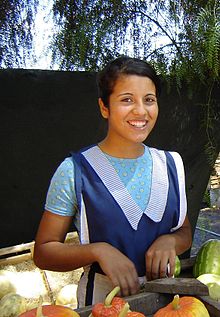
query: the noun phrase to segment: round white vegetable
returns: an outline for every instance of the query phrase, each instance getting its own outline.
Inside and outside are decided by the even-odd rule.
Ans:
[[[208,287],[209,292],[209,296],[214,300],[220,301],[220,275],[216,274],[207,273],[205,274],[200,275],[197,279]]]
[[[206,274],[203,274],[196,278],[199,280],[199,281],[206,285],[209,283],[211,283],[215,282],[220,283],[220,275],[208,273],[204,273]]]
[[[0,316],[3,317],[16,317],[20,314],[26,311],[26,303],[25,299],[21,296],[17,294],[13,293],[8,293],[10,294],[6,294],[0,301]]]
[[[7,294],[13,292],[15,293],[16,292],[16,288],[15,287],[12,283],[7,276],[3,275],[0,275],[0,299]]]
[[[73,309],[77,307],[77,294],[76,296],[77,289],[77,285],[75,284],[68,284],[61,288],[61,289],[58,293],[56,299],[56,305],[62,305],[67,306],[73,308]]]
[[[210,283],[207,285],[209,290],[209,295],[213,300],[220,301],[220,283],[217,283],[213,282],[215,283]]]

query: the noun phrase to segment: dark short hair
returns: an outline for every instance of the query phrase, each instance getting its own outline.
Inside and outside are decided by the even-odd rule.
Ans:
[[[102,99],[103,102],[107,107],[109,102],[109,97],[113,91],[114,86],[119,76],[124,75],[135,75],[147,77],[151,79],[155,85],[157,97],[160,94],[161,88],[160,78],[156,73],[155,69],[149,64],[143,60],[137,58],[133,58],[126,56],[121,56],[108,63],[97,75],[98,97]]]

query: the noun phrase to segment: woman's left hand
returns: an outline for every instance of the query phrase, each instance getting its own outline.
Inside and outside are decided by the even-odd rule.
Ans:
[[[181,227],[175,231],[171,233],[162,235],[155,240],[152,244],[147,251],[145,255],[146,269],[146,274],[147,280],[149,280],[166,277],[171,277],[174,275],[175,267],[175,263],[176,255],[181,254],[190,248],[192,243],[192,239],[191,226],[189,220],[187,215]],[[169,263],[169,269],[167,268]]]
[[[146,253],[145,257],[146,265],[146,274],[147,280],[151,280],[165,277],[169,277],[173,276],[175,268],[175,259],[176,255],[175,244],[175,240],[170,233],[166,235],[163,235],[156,239],[150,247]],[[168,268],[168,262],[169,264],[169,271]]]

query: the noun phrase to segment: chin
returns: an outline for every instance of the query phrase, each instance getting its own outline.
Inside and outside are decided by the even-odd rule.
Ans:
[[[147,137],[143,138],[138,138],[134,140],[131,140],[134,142],[132,143],[141,144],[146,140]]]
[[[143,143],[148,137],[150,133],[144,135],[142,135],[136,138],[135,141],[137,143]]]

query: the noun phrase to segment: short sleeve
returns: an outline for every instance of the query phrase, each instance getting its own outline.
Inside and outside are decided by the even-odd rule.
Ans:
[[[75,192],[74,177],[74,167],[72,159],[68,157],[61,163],[55,172],[51,180],[47,194],[45,206],[45,209],[51,212],[64,216],[73,216],[77,210],[76,196]]]

